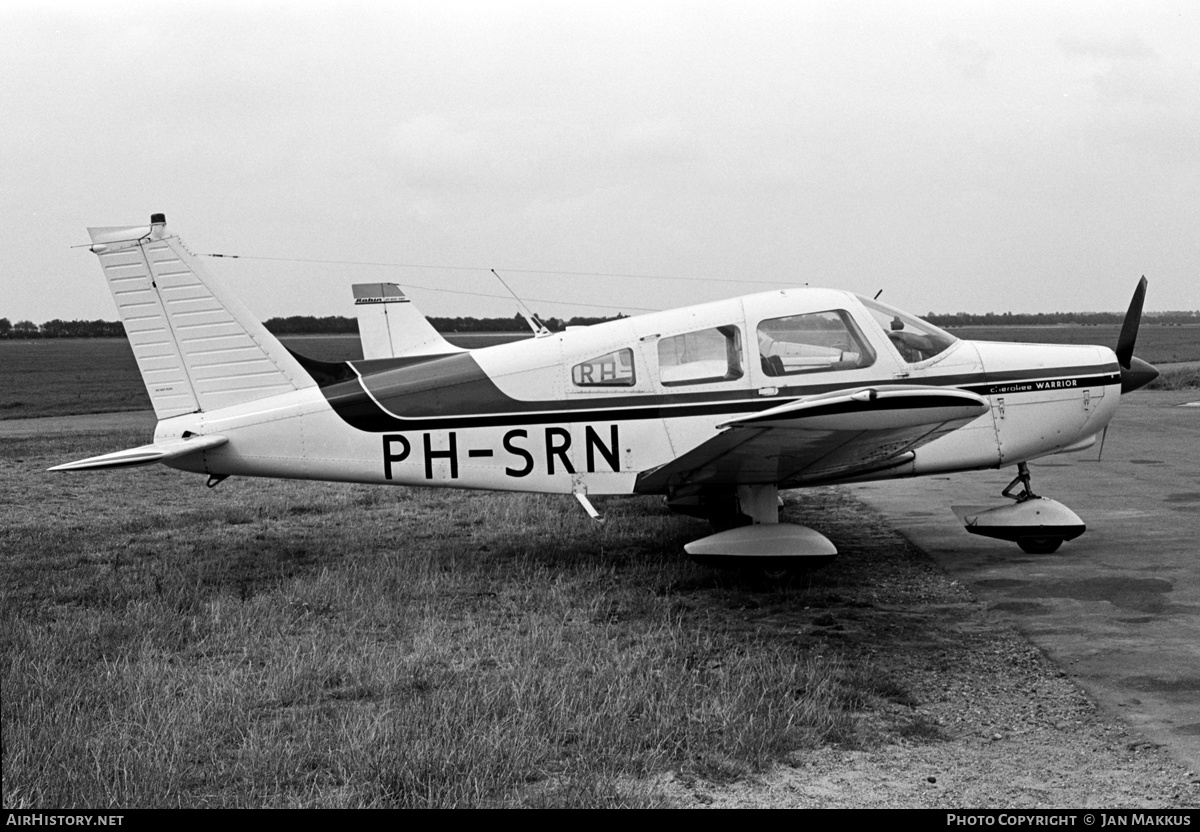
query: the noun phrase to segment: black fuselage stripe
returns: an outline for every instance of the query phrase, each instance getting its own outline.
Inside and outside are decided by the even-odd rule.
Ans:
[[[842,383],[785,388],[774,396],[747,400],[744,389],[723,394],[722,399],[700,398],[706,394],[620,397],[620,404],[609,399],[606,406],[596,407],[590,402],[522,402],[510,398],[492,405],[524,405],[528,410],[471,414],[426,414],[407,416],[387,412],[367,390],[368,376],[358,378],[363,393],[353,401],[329,395],[329,402],[342,418],[356,428],[369,432],[457,429],[613,421],[632,421],[700,416],[717,416],[765,410],[820,393],[887,385],[938,386],[963,390],[984,396],[1047,392],[1055,390],[1120,385],[1120,373],[1114,366],[1097,373],[1095,366],[1022,371],[994,374],[974,374],[910,380],[893,379],[862,383],[851,388]],[[1063,375],[1081,371],[1091,371],[1085,375]],[[912,398],[904,407],[917,407]]]

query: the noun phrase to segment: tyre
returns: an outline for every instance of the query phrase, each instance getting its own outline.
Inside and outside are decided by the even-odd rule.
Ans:
[[[1046,537],[1022,537],[1017,541],[1018,545],[1024,552],[1034,554],[1049,554],[1055,552],[1060,546],[1064,539],[1056,536],[1048,536]]]

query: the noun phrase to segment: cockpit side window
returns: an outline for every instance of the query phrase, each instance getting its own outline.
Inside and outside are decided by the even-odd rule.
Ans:
[[[949,349],[958,339],[954,336],[915,316],[880,302],[863,298],[862,302],[904,360],[912,365],[931,359]]]
[[[739,327],[728,325],[662,338],[658,344],[660,382],[666,386],[718,382],[738,379],[743,376],[742,347]]]
[[[760,358],[764,373],[769,376],[780,376],[861,368],[873,364],[876,356],[849,313],[843,309],[763,320],[757,328]]]
[[[635,385],[635,373],[632,349],[623,348],[574,365],[572,369],[572,381],[576,387],[629,387]]]

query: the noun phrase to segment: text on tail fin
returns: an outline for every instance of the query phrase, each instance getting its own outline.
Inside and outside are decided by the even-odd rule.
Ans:
[[[352,285],[364,359],[450,354],[465,351],[448,343],[436,330],[394,283],[369,283]]]

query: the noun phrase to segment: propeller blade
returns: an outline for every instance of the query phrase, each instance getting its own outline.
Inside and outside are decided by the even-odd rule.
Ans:
[[[1130,368],[1141,317],[1147,285],[1146,277],[1142,276],[1135,291],[1124,320],[1115,351],[1120,366],[1126,370]]]

